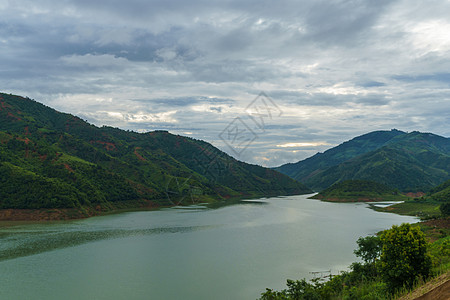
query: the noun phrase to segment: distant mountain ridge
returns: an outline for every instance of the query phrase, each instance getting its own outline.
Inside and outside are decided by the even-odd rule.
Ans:
[[[221,200],[225,201],[230,198],[298,194],[311,193],[310,189],[285,175],[270,169],[238,161],[206,142],[172,134],[165,131],[156,131],[143,134],[110,127],[97,127],[88,123],[73,115],[59,112],[33,100],[13,95],[0,93],[0,208],[49,208],[96,207],[106,209],[123,206],[185,204],[208,201]]]
[[[425,191],[437,185],[450,178],[450,139],[429,133],[414,132],[408,133],[393,129],[389,131],[376,131],[360,136],[328,150],[323,153],[319,153],[309,158],[293,164],[285,164],[275,169],[296,179],[315,190],[322,190],[338,182],[351,179],[370,180],[378,182],[400,190],[404,192],[410,192]]]

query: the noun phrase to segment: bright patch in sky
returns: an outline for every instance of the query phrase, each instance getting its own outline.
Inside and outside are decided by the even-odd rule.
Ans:
[[[307,147],[315,147],[319,146],[330,145],[329,143],[325,142],[305,142],[301,143],[288,143],[276,145],[276,147],[285,148],[290,148]]]

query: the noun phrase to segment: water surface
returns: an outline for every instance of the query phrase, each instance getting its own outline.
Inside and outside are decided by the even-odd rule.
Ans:
[[[124,213],[74,221],[18,225],[0,228],[0,299],[257,299],[266,287],[284,289],[286,279],[313,278],[310,272],[330,270],[335,274],[357,259],[353,254],[358,237],[365,236],[404,222],[417,222],[416,218],[372,211],[365,203],[333,203],[310,200],[304,195],[245,201],[240,204],[210,210],[201,206]]]

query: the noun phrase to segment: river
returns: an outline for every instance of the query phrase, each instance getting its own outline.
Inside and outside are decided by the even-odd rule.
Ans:
[[[307,199],[308,195],[301,195],[246,201],[233,205],[212,209],[202,206],[180,207],[150,211],[129,212],[73,221],[21,224],[0,227],[0,299],[197,299],[257,299],[267,286],[278,290],[285,288],[286,279],[312,278],[311,272],[331,270],[333,274],[345,269],[357,259],[353,253],[358,237],[372,234],[396,224],[418,222],[416,218],[373,211],[365,203],[331,203]]]

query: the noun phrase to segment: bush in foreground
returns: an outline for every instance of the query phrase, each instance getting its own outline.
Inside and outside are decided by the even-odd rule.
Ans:
[[[365,262],[363,263],[355,262],[350,266],[351,272],[344,272],[340,275],[334,276],[328,281],[322,282],[318,279],[308,282],[304,279],[299,281],[287,280],[287,289],[276,291],[267,288],[261,295],[261,300],[306,299],[388,299],[399,290],[411,288],[417,282],[428,277],[431,271],[431,261],[427,251],[425,236],[418,226],[412,226],[408,224],[402,224],[385,231],[379,236],[371,236],[357,239],[358,249],[353,252]]]

